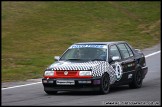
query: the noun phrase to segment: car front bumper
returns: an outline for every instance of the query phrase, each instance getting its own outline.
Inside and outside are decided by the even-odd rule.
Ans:
[[[98,91],[100,89],[101,79],[102,78],[98,78],[82,79],[72,79],[74,78],[68,79],[61,78],[59,79],[49,79],[43,78],[42,81],[43,87],[44,85],[44,90],[47,91]],[[58,84],[57,80],[58,82],[59,80],[64,81],[74,81],[73,84]]]

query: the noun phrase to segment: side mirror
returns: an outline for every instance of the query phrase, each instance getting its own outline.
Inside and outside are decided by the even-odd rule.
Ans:
[[[114,61],[119,60],[121,58],[118,56],[113,56],[112,59]]]
[[[136,49],[134,50],[138,53],[141,53],[141,50],[140,49]]]
[[[54,60],[57,61],[59,61],[60,57],[61,56],[54,56]]]
[[[112,56],[110,59],[109,63],[112,63],[113,61],[120,60],[120,57],[118,56]]]

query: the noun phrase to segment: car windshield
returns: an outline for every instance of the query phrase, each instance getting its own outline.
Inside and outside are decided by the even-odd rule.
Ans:
[[[64,60],[77,61],[97,61],[95,60],[102,61],[106,61],[107,55],[107,46],[105,45],[72,45],[62,56],[60,59],[60,60]]]

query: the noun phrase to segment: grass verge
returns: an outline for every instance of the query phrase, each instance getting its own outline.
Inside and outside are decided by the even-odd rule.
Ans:
[[[53,56],[57,55],[61,55],[70,45],[77,42],[98,41],[126,41],[136,48],[143,49],[151,46],[156,44],[160,42],[160,1],[153,2],[149,1],[139,1],[141,2],[133,1],[116,2],[108,1],[85,1],[87,2],[73,1],[68,2],[62,1],[47,1],[49,2],[41,1],[37,2],[31,1],[3,1],[2,4],[2,38],[2,57],[1,59],[2,63],[1,67],[2,71],[2,82],[15,81],[38,78],[42,77],[44,70],[47,66],[54,62]]]

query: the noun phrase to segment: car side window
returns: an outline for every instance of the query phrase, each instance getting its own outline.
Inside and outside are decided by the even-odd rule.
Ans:
[[[129,46],[126,44],[125,45],[127,48],[130,56],[133,56],[133,53]]]
[[[110,55],[111,57],[116,56],[120,57],[118,58],[121,59],[121,57],[118,49],[116,45],[111,45],[110,48]]]
[[[129,54],[127,49],[125,45],[123,44],[118,44],[119,49],[121,52],[124,59],[129,57]]]

